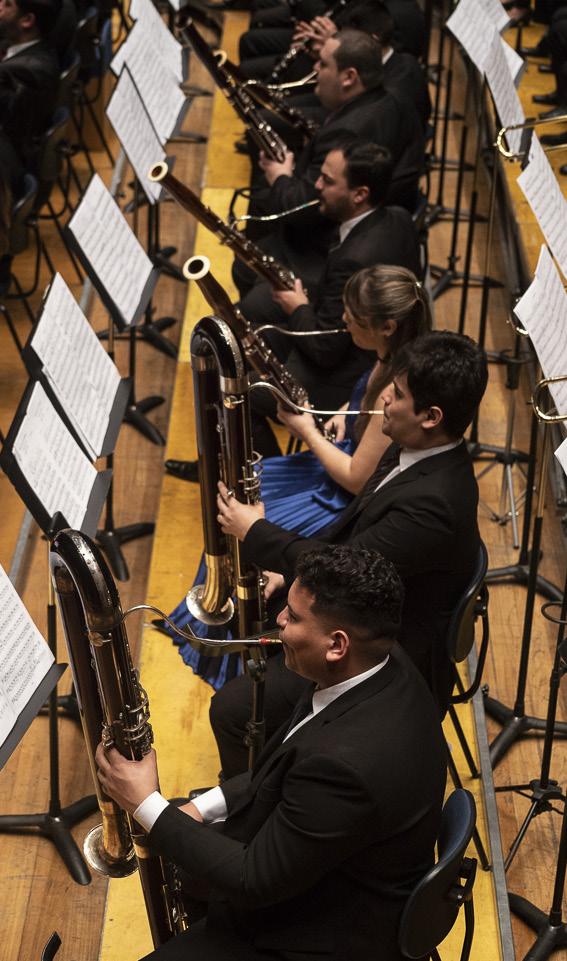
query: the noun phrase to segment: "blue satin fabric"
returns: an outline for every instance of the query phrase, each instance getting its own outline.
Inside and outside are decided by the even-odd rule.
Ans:
[[[290,531],[295,531],[305,536],[312,536],[331,523],[352,499],[352,495],[336,485],[310,450],[296,454],[270,458],[262,462],[261,493],[267,519]],[[241,673],[241,658],[236,654],[219,657],[209,657],[196,653],[187,642],[177,637],[166,626],[185,663],[216,690],[229,680]],[[232,636],[226,627],[209,627],[190,615],[184,598],[169,617],[180,629],[188,625],[197,636],[220,639]],[[353,431],[355,417],[346,418],[346,438],[336,446],[352,455],[356,446]],[[349,409],[358,410],[365,392],[369,371],[357,382],[350,401]],[[193,584],[205,583],[206,569],[202,558]]]

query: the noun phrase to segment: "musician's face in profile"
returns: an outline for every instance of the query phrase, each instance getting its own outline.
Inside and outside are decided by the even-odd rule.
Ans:
[[[367,188],[350,188],[347,181],[347,166],[342,150],[332,150],[327,155],[322,165],[320,174],[315,185],[320,197],[320,213],[341,224],[362,212],[360,205],[361,200],[363,204],[367,197]]]
[[[312,610],[314,596],[302,586],[297,578],[289,589],[287,605],[277,617],[277,622],[284,651],[286,667],[303,677],[316,682],[322,687],[326,686],[327,657],[333,643],[330,635]]]
[[[21,40],[22,28],[28,28],[30,24],[30,16],[23,17],[15,0],[0,0],[0,40],[10,43],[16,43]]]
[[[357,317],[350,311],[348,305],[344,304],[343,320],[348,330],[355,345],[366,350],[377,350],[377,340],[376,331],[370,327],[369,323],[362,318]]]
[[[401,446],[411,449],[420,450],[429,444],[430,428],[438,422],[438,418],[435,413],[439,408],[428,409],[415,413],[414,400],[407,383],[407,378],[405,374],[399,374],[394,379],[382,392],[382,398],[384,410],[382,429],[383,433]]]
[[[333,54],[339,46],[339,41],[331,37],[323,45],[319,54],[319,59],[316,64],[317,80],[315,91],[323,106],[329,110],[334,110],[342,103],[341,90],[342,89],[340,72],[337,63]]]

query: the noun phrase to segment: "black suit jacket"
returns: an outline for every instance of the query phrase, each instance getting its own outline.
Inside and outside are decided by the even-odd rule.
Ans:
[[[425,676],[444,714],[453,684],[453,669],[446,655],[445,636],[451,613],[474,571],[480,543],[477,521],[478,489],[471,460],[463,442],[452,450],[425,459],[408,468],[367,499],[365,495],[372,487],[373,479],[342,513],[339,519],[321,532],[318,538],[305,538],[295,533],[286,531],[266,520],[259,520],[251,528],[242,545],[244,560],[283,574],[289,582],[293,579],[296,561],[302,552],[326,543],[349,543],[379,551],[396,565],[404,583],[405,597],[400,642]]]
[[[179,864],[194,877],[208,880],[214,887],[208,925],[233,932],[239,943],[249,944],[249,959],[332,959],[336,961],[402,961],[396,942],[399,917],[408,894],[432,863],[444,789],[446,749],[432,699],[421,678],[400,649],[395,648],[387,664],[376,674],[343,694],[282,744],[285,726],[276,733],[260,756],[252,776],[245,773],[222,784],[230,813],[222,834],[193,821],[171,805],[160,815],[149,836],[152,847]],[[190,935],[184,948],[180,942],[179,958],[190,957]],[[225,961],[224,955],[214,954],[215,961]]]
[[[410,53],[394,51],[384,65],[384,87],[398,99],[407,102],[414,106],[421,121],[423,129],[426,129],[432,107],[426,76],[424,69]]]
[[[420,270],[417,234],[411,216],[401,207],[379,207],[354,226],[343,243],[331,249],[315,290],[310,291],[310,304],[298,307],[289,317],[289,328],[296,331],[327,330],[342,327],[343,302],[342,297],[346,281],[360,269],[378,264],[405,266],[419,275]],[[345,330],[345,334],[326,337],[302,337],[294,341],[295,351],[307,358],[311,366],[322,368],[321,375],[326,376],[333,370],[333,381],[340,385],[346,384],[350,388],[356,375],[369,367],[375,358],[356,346]]]
[[[47,128],[54,112],[59,76],[59,68],[56,55],[46,42],[40,41],[0,63],[0,126],[25,165],[33,168],[37,150],[36,140]]]
[[[317,195],[314,186],[325,156],[336,145],[344,131],[355,133],[361,142],[373,142],[388,149],[393,156],[395,167],[391,190],[388,199],[388,203],[396,203],[396,192],[406,188],[408,184],[416,185],[424,166],[424,145],[421,124],[414,108],[406,102],[401,103],[395,95],[382,88],[369,90],[347,102],[330,114],[296,159],[296,167],[293,177],[280,176],[271,187],[271,203],[274,210],[281,211],[303,203]]]

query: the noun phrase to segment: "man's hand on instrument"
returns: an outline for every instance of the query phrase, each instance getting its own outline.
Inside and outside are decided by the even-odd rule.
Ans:
[[[296,437],[309,444],[309,438],[318,432],[313,415],[306,413],[298,413],[286,410],[278,402],[277,415],[279,421],[286,426],[289,431]]]
[[[219,512],[217,518],[222,530],[225,534],[236,536],[239,540],[243,540],[254,523],[265,516],[264,504],[260,501],[256,504],[241,504],[221,480],[218,485],[217,507]]]
[[[296,23],[292,39],[292,45],[295,43],[301,42],[306,39],[310,39],[313,35],[311,24],[310,22],[301,20]]]
[[[336,35],[337,31],[337,27],[333,21],[328,17],[322,16],[318,16],[313,19],[310,24],[311,30],[310,53],[318,57],[320,51],[325,42]]]
[[[309,300],[302,283],[301,279],[296,278],[294,284],[294,289],[290,291],[286,290],[282,291],[278,290],[272,290],[272,298],[283,310],[287,315],[291,315],[299,306],[308,304]]]
[[[264,595],[266,600],[273,596],[276,592],[285,588],[285,581],[283,575],[270,571],[262,571],[265,580],[264,589]]]
[[[294,170],[295,160],[293,152],[286,150],[285,158],[283,162],[273,161],[266,157],[263,151],[260,152],[259,159],[259,165],[263,172],[267,181],[270,186],[281,176],[292,176]]]
[[[123,809],[132,814],[140,804],[151,794],[159,789],[156,755],[153,749],[139,761],[129,760],[123,757],[115,747],[106,748],[99,743],[96,753],[97,772],[99,780],[105,792]]]

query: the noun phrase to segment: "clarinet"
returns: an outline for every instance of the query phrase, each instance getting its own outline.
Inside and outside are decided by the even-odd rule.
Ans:
[[[230,328],[243,347],[247,361],[260,376],[261,380],[274,386],[292,402],[289,407],[282,401],[284,409],[295,410],[295,406],[302,407],[308,406],[308,397],[304,388],[297,382],[264,341],[252,328],[238,309],[233,306],[225,290],[211,273],[209,259],[203,256],[194,256],[183,265],[183,274],[189,280],[196,281],[211,308]],[[326,428],[320,415],[312,415],[320,433],[328,439],[334,441],[334,434]]]
[[[223,68],[195,27],[190,18],[185,18],[181,15],[178,22],[179,32],[186,45],[191,46],[194,51],[210,74],[215,83],[249,130],[250,134],[259,148],[271,160],[281,163],[285,160],[287,146],[283,140],[266,121],[262,120],[251,97],[246,90],[236,84]]]
[[[267,255],[252,242],[244,237],[234,228],[229,226],[198,198],[194,192],[171,174],[165,162],[160,162],[151,168],[148,175],[150,181],[161,183],[171,196],[179,203],[181,207],[190,213],[205,227],[220,238],[221,242],[230,248],[234,254],[259,276],[267,281],[275,290],[294,290],[295,276],[291,270],[280,264],[271,256]]]
[[[138,868],[153,942],[155,947],[188,929],[188,921],[180,893],[180,884],[175,866],[150,851],[144,834],[131,816],[124,811],[104,792],[96,775],[95,751],[99,742],[114,746],[125,757],[138,761],[150,751],[153,739],[147,695],[141,686],[133,665],[116,585],[101,553],[95,544],[80,532],[67,529],[57,534],[50,548],[51,575],[63,625],[81,717],[86,748],[103,823],[88,833],[84,845],[85,858],[92,868],[107,877],[126,877]]]
[[[274,67],[269,79],[273,83],[278,82],[281,76],[294,61],[301,52],[305,51],[309,44],[311,38],[304,38],[291,46]],[[354,0],[338,0],[335,4],[329,8],[324,12],[323,16],[327,18],[333,19]]]

